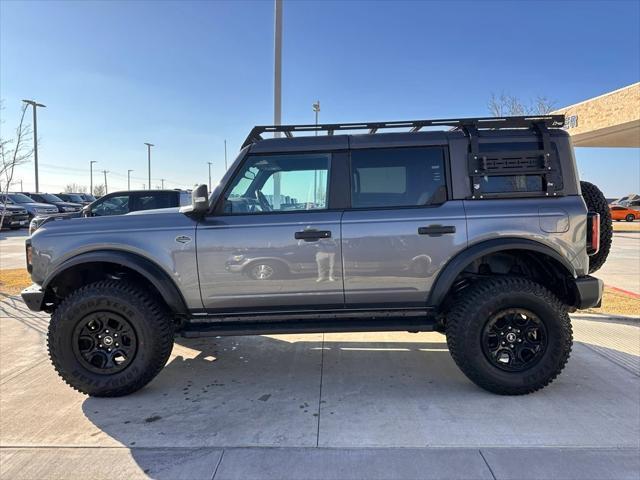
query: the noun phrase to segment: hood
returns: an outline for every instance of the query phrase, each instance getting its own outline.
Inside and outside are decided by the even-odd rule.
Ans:
[[[78,209],[82,208],[82,204],[69,202],[61,201],[63,202],[55,202],[54,205],[62,207],[72,208],[76,208]]]
[[[6,210],[9,211],[22,211],[27,212],[26,208],[19,205],[11,204],[7,204],[6,206]],[[0,206],[0,211],[5,210],[5,205],[4,207],[1,203]]]
[[[127,237],[127,231],[172,229],[190,226],[195,226],[195,222],[175,209],[162,209],[148,215],[119,215],[96,217],[82,217],[78,218],[64,217],[57,219],[62,221],[49,220],[42,224],[34,233],[34,237],[45,236],[49,233],[53,235],[80,235],[85,234],[89,235],[94,239],[99,239],[102,233],[113,235],[122,235],[122,239]]]
[[[45,203],[33,202],[25,202],[27,203],[22,203],[14,204],[14,205],[26,207],[40,208],[44,209],[45,208],[53,209],[51,208],[58,208],[54,205]]]

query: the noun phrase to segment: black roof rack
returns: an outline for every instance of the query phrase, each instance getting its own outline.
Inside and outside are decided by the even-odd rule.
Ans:
[[[329,136],[333,135],[335,131],[350,130],[362,130],[366,133],[373,134],[382,129],[409,128],[411,132],[416,132],[425,127],[446,126],[465,130],[472,129],[497,129],[530,128],[535,126],[544,127],[560,128],[564,125],[565,119],[564,115],[542,115],[536,116],[488,117],[449,119],[418,120],[404,121],[374,122],[327,124],[282,125],[258,126],[253,128],[244,142],[241,148],[263,140],[262,133],[283,133],[287,138],[292,138],[294,132],[322,132],[326,131]]]

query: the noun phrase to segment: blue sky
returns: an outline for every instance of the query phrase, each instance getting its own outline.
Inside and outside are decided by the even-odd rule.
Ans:
[[[126,169],[134,169],[132,187],[141,188],[147,177],[145,141],[155,143],[152,173],[154,187],[164,177],[168,187],[189,186],[207,180],[207,161],[214,161],[213,182],[224,173],[223,142],[227,138],[230,161],[253,124],[272,123],[273,1],[210,1],[146,1],[130,2],[0,2],[0,96],[4,101],[2,136],[13,129],[22,98],[33,98],[47,105],[39,116],[41,190],[59,191],[70,181],[88,186],[88,160],[98,160],[95,170],[109,169],[109,190],[126,188]],[[283,123],[313,123],[312,101],[322,100],[321,122],[335,122],[486,115],[489,94],[505,92],[526,100],[545,94],[563,107],[640,80],[640,1],[575,2],[397,2],[311,2],[284,0]],[[609,197],[640,190],[640,154],[638,149],[576,149],[581,176],[598,183]],[[26,189],[33,189],[33,165],[18,170]]]

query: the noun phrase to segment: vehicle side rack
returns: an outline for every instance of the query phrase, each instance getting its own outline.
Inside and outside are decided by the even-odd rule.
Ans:
[[[294,133],[313,132],[326,132],[330,136],[339,131],[359,131],[363,133],[374,134],[381,130],[388,129],[407,129],[411,132],[418,132],[423,128],[444,126],[467,131],[471,128],[476,130],[481,129],[498,129],[531,128],[535,125],[541,125],[547,128],[559,128],[563,126],[565,121],[564,115],[542,115],[538,116],[489,117],[446,119],[417,120],[405,121],[375,122],[326,124],[281,125],[257,126],[253,128],[244,142],[242,148],[263,140],[262,134],[269,133],[282,133],[288,138],[292,138]]]
[[[560,177],[559,166],[556,150],[552,146],[547,122],[540,120],[533,120],[529,126],[538,136],[542,148],[537,150],[489,151],[481,151],[479,140],[478,129],[473,125],[466,125],[462,128],[469,137],[468,169],[471,182],[472,195],[470,199],[512,198],[550,196],[559,196],[557,181]],[[491,176],[500,176],[507,177],[507,185],[511,184],[512,188],[505,191],[496,192],[487,187]],[[540,188],[533,191],[526,186],[528,176],[538,176],[540,181]]]

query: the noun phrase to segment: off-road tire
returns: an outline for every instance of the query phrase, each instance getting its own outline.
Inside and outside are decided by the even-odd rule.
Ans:
[[[106,280],[90,284],[79,289],[67,297],[55,310],[50,321],[47,341],[51,362],[62,379],[73,388],[80,392],[97,397],[114,397],[126,395],[139,390],[154,378],[166,364],[173,346],[174,329],[172,319],[167,311],[150,293],[136,285],[124,281]],[[98,311],[108,311],[121,315],[131,324],[137,336],[137,350],[131,362],[123,370],[110,374],[101,374],[88,370],[78,359],[73,348],[74,328],[89,314]]]
[[[518,395],[532,393],[551,383],[563,369],[570,355],[572,346],[572,329],[566,307],[555,295],[541,285],[527,279],[518,277],[498,277],[479,281],[462,291],[455,300],[454,306],[446,315],[445,330],[448,347],[455,362],[467,377],[479,386],[491,392],[503,395]],[[508,308],[524,308],[536,314],[544,324],[547,334],[547,346],[537,363],[524,371],[512,372],[501,370],[490,362],[482,348],[482,331],[493,314]]]
[[[600,216],[600,248],[598,253],[589,257],[589,273],[592,273],[600,269],[604,264],[609,254],[611,246],[613,232],[611,215],[608,204],[605,197],[599,188],[590,182],[580,181],[582,195],[589,211],[597,212]]]

